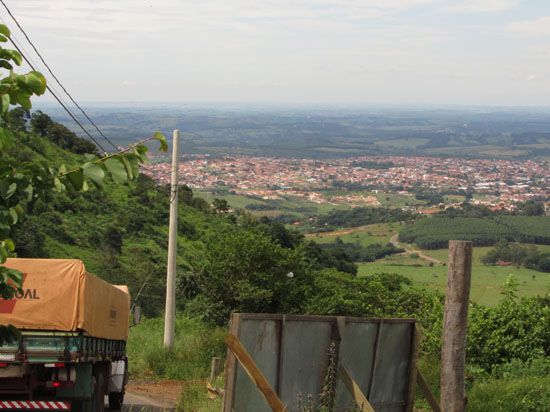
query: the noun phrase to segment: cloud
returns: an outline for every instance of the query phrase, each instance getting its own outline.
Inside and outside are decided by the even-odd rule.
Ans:
[[[514,33],[526,36],[550,36],[550,16],[543,16],[533,20],[528,20],[513,22],[508,25],[508,30]]]
[[[519,4],[522,0],[465,0],[461,1],[453,1],[441,8],[445,11],[456,13],[481,13],[502,12],[513,8]]]
[[[550,102],[550,84],[541,69],[550,65],[550,42],[545,38],[534,41],[526,35],[542,35],[549,30],[550,17],[550,1],[543,3],[534,15],[517,0],[158,0],[9,0],[8,4],[44,55],[67,84],[74,84],[74,95],[84,100],[126,100],[271,101],[376,100],[385,101],[397,99],[406,101],[472,99],[471,90],[478,90],[481,101],[493,91],[508,91],[511,101],[516,100],[516,92],[526,89],[539,101]],[[535,19],[507,24],[493,14],[517,7],[517,19]],[[516,83],[504,77],[507,72],[515,72]],[[502,33],[518,33],[516,39]],[[14,28],[18,40],[23,40],[22,35]],[[83,78],[94,80],[75,83]]]

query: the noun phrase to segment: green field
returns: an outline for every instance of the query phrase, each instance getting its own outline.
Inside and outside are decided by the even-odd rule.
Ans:
[[[471,301],[478,303],[493,306],[497,304],[501,298],[502,286],[508,275],[513,274],[519,281],[518,296],[531,296],[544,295],[550,293],[550,275],[525,268],[488,266],[483,265],[479,260],[491,247],[475,247],[472,272]],[[397,273],[410,278],[414,285],[431,289],[444,293],[446,284],[446,266],[440,265],[431,266],[420,258],[400,255],[388,257],[372,263],[359,263],[358,275],[362,276],[378,272]],[[447,250],[442,248],[437,250],[424,250],[423,252],[430,256],[442,261],[447,262]],[[541,249],[550,250],[550,246],[537,246]]]
[[[252,214],[260,216],[275,216],[283,214],[290,214],[295,215],[299,218],[303,218],[308,216],[328,213],[332,210],[337,209],[349,209],[349,206],[344,204],[336,204],[324,203],[320,204],[297,197],[287,197],[275,200],[266,200],[255,198],[250,196],[229,194],[221,195],[217,195],[209,191],[197,191],[199,196],[210,202],[217,198],[225,199],[229,204],[231,208],[235,208],[246,209],[246,206],[251,204],[262,205],[273,205],[273,210],[247,210]]]
[[[347,229],[328,232],[315,234],[307,234],[305,237],[318,243],[330,243],[339,237],[343,242],[360,243],[364,246],[379,243],[387,243],[394,234],[398,232],[402,225],[398,223],[391,224],[376,224],[363,226],[352,229]]]

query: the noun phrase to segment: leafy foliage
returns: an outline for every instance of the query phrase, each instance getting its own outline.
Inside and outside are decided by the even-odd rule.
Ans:
[[[525,412],[546,411],[550,402],[550,362],[548,358],[536,358],[526,362],[514,360],[509,363],[500,365],[494,369],[489,376],[481,376],[476,379],[468,392],[468,410],[479,412],[490,410],[499,411],[518,411]]]
[[[296,250],[285,248],[276,244],[265,234],[254,230],[239,230],[233,226],[207,234],[205,240],[206,252],[204,261],[195,263],[193,278],[200,292],[191,304],[191,312],[200,317],[221,324],[226,323],[231,311],[300,313],[304,305],[306,294],[313,280],[302,255]]]
[[[459,217],[455,218],[439,217],[420,219],[402,229],[398,236],[401,241],[409,243],[416,243],[420,248],[431,249],[446,248],[449,240],[453,239],[462,240],[472,240],[476,246],[490,246],[501,240],[529,243],[550,244],[550,216],[501,216],[494,218],[469,218]]]
[[[379,208],[365,207],[359,207],[346,210],[333,210],[327,214],[319,216],[317,223],[317,227],[327,231],[333,230],[338,227],[355,227],[378,223],[382,223],[406,221],[413,219],[414,215],[410,212],[399,209]]]
[[[321,248],[327,250],[340,250],[348,256],[353,262],[372,262],[383,257],[404,252],[404,249],[395,247],[393,244],[389,243],[384,244],[378,243],[372,244],[365,246],[360,243],[344,242],[338,237],[331,243],[325,243],[320,245]]]
[[[502,364],[516,359],[527,361],[536,358],[550,355],[550,308],[547,303],[540,299],[532,298],[516,298],[515,293],[514,280],[512,277],[507,283],[507,288],[505,297],[495,309],[482,306],[474,306],[471,312],[469,324],[467,356],[470,362],[481,366],[489,371],[496,365]]]
[[[514,243],[510,243],[504,240],[497,243],[494,249],[490,250],[486,255],[481,257],[481,262],[487,265],[494,265],[500,262],[508,262],[518,266],[523,266],[544,272],[550,272],[550,253],[544,253],[539,251],[535,245],[525,245]]]
[[[0,113],[3,119],[0,128],[0,264],[4,263],[8,257],[15,249],[15,242],[11,239],[14,227],[37,200],[46,197],[53,191],[76,191],[87,190],[90,182],[101,188],[106,173],[120,184],[137,176],[139,164],[147,160],[145,156],[148,147],[141,143],[133,145],[129,149],[100,158],[90,154],[82,166],[69,169],[64,165],[55,166],[46,162],[22,161],[9,155],[9,151],[16,145],[16,133],[24,133],[26,112],[31,109],[31,96],[42,95],[46,90],[46,80],[41,73],[34,71],[19,75],[13,71],[14,66],[22,65],[22,57],[17,51],[0,47],[0,67],[8,72],[0,76]],[[12,299],[21,288],[22,274],[0,265],[0,297],[4,299]],[[74,138],[66,128],[51,122],[47,127],[47,134],[61,134]],[[10,30],[4,25],[0,25],[0,42],[6,42],[10,36]],[[0,338],[13,335],[12,328],[0,328]],[[160,133],[154,136],[164,149],[166,145],[164,138]],[[11,105],[19,106],[12,115],[8,112]],[[58,129],[55,133],[51,131],[53,126]],[[5,126],[11,125],[15,128],[11,130]]]

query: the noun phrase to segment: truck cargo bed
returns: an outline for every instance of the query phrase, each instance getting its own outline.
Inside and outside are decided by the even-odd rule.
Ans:
[[[82,261],[73,259],[28,259],[10,258],[5,262],[5,266],[23,273],[22,293],[18,293],[15,299],[7,300],[0,299],[0,324],[11,324],[22,330],[35,330],[69,332],[85,331],[90,336],[111,340],[126,340],[128,335],[130,300],[127,286],[114,286],[87,272]]]
[[[124,358],[126,344],[125,340],[115,340],[92,337],[80,332],[34,331],[23,331],[18,341],[0,346],[0,362],[24,362],[33,363],[56,362],[76,362],[106,360],[116,360]],[[2,373],[0,368],[0,378]]]

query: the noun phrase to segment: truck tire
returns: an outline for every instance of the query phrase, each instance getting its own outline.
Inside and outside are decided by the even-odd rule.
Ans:
[[[104,412],[105,408],[105,382],[103,376],[103,374],[99,373],[96,378],[96,385],[93,398],[94,400],[94,412]]]
[[[124,400],[124,393],[122,392],[110,392],[108,396],[108,400],[109,406],[111,410],[119,410],[122,408]]]

